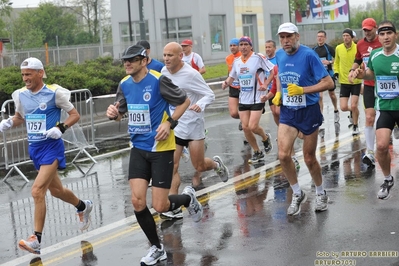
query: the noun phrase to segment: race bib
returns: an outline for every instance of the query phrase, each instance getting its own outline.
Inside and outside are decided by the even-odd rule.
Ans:
[[[252,91],[254,86],[254,82],[253,75],[251,74],[246,74],[244,75],[240,75],[239,78],[240,85],[241,91],[247,91],[245,92]]]
[[[283,88],[283,105],[291,109],[295,109],[295,110],[303,108],[307,107],[306,106],[306,96],[304,95],[300,95],[288,96],[288,92],[287,88]]]
[[[396,76],[377,76],[376,79],[376,89],[378,97],[379,97],[383,99],[393,99],[399,96],[399,91],[398,80]]]
[[[44,114],[27,114],[25,118],[27,131],[28,139],[28,141],[40,141],[46,139],[45,135],[44,134],[46,130],[46,115]]]
[[[143,134],[150,133],[152,130],[151,126],[151,122],[149,106],[148,104],[128,104],[128,133],[131,134]]]

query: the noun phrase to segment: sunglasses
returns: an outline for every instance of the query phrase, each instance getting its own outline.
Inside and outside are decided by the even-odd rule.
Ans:
[[[124,59],[122,59],[122,62],[125,63],[127,62],[132,63],[137,62],[142,60],[142,58],[136,57],[132,58]]]

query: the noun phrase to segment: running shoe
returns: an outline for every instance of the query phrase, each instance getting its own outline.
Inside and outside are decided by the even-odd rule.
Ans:
[[[186,164],[190,159],[190,156],[189,151],[187,147],[183,147],[183,148],[182,152],[181,157]]]
[[[384,183],[380,186],[381,188],[378,193],[378,198],[381,199],[388,199],[388,196],[389,198],[391,188],[394,186],[394,181],[392,176],[391,175],[392,180],[391,181],[385,180],[384,179]]]
[[[195,222],[199,222],[202,218],[203,212],[203,208],[199,201],[196,198],[195,194],[195,190],[190,186],[186,186],[183,191],[182,194],[190,196],[191,200],[189,205],[187,208],[188,211],[190,215]]]
[[[353,124],[352,112],[351,111],[349,117],[348,115],[349,123],[350,125],[354,125]]]
[[[158,249],[155,245],[151,246],[147,255],[141,259],[141,265],[153,265],[160,261],[167,259],[167,253],[165,252],[163,244],[161,244],[161,249]]]
[[[219,167],[215,169],[216,172],[220,178],[223,182],[227,182],[229,178],[229,173],[228,169],[219,156],[214,156],[213,159],[219,166]]]
[[[356,136],[360,134],[360,132],[357,125],[353,125],[353,127],[352,136]]]
[[[302,190],[300,195],[296,194],[293,194],[292,197],[292,201],[290,205],[287,210],[287,215],[289,215],[291,216],[299,214],[299,213],[301,209],[301,204],[306,201],[307,198],[305,193]]]
[[[242,122],[239,122],[238,129],[240,131],[244,130],[243,129],[242,126]]]
[[[85,202],[86,207],[84,211],[77,211],[77,214],[79,218],[79,228],[81,231],[85,230],[90,226],[91,222],[90,214],[92,210],[93,206],[93,202],[90,200],[83,200],[84,204]]]
[[[162,213],[160,215],[161,218],[166,220],[177,219],[182,219],[183,217],[182,208],[180,207],[174,210]]]
[[[371,151],[369,151],[363,156],[362,161],[365,165],[366,164],[370,167],[375,167],[375,161],[374,152],[370,150]]]
[[[264,141],[262,141],[264,145],[264,149],[266,154],[270,153],[272,151],[273,147],[271,141],[271,137],[270,133],[266,133],[267,139]]]
[[[263,160],[264,156],[263,152],[261,151],[257,151],[259,152],[255,152],[252,157],[252,158],[248,160],[248,163],[254,164],[255,163],[260,162],[258,161]]]
[[[317,212],[321,212],[327,210],[328,206],[328,201],[329,199],[326,193],[326,191],[324,191],[324,194],[322,194],[316,195],[315,204],[315,211]]]
[[[334,122],[337,123],[340,121],[340,118],[338,110],[337,112],[334,112]]]
[[[31,235],[27,240],[23,240],[23,239],[19,241],[18,245],[20,249],[25,250],[31,253],[36,254],[40,254],[40,244],[38,240],[36,235]]]

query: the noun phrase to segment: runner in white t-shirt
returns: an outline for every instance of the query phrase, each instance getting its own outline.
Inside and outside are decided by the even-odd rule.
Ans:
[[[222,89],[229,87],[235,79],[238,79],[240,84],[239,109],[239,114],[245,136],[250,145],[254,151],[253,157],[248,161],[251,163],[256,163],[264,158],[264,154],[260,149],[254,134],[261,136],[265,152],[269,153],[272,149],[271,137],[269,133],[265,133],[264,129],[259,124],[260,118],[265,105],[266,104],[260,100],[261,96],[266,95],[268,86],[273,77],[273,69],[274,65],[268,61],[266,57],[252,51],[252,40],[246,36],[240,37],[239,44],[241,53],[241,57],[237,58],[234,62],[228,78],[222,84]],[[266,81],[265,71],[270,71],[271,73],[268,79]]]
[[[181,44],[183,51],[183,56],[182,61],[188,64],[193,68],[197,70],[200,74],[204,74],[206,71],[204,63],[202,58],[198,53],[192,52],[192,46],[193,44],[191,40],[187,39],[188,40],[184,40]]]
[[[214,156],[212,159],[205,156],[205,128],[204,111],[207,105],[211,104],[215,98],[215,94],[206,83],[201,74],[182,61],[183,53],[182,48],[177,42],[172,42],[167,44],[164,48],[163,55],[165,66],[160,73],[171,79],[174,84],[186,91],[187,95],[191,102],[189,107],[186,111],[180,118],[178,124],[174,129],[176,144],[176,149],[174,153],[174,171],[170,194],[178,194],[180,182],[180,177],[178,171],[180,158],[184,147],[189,147],[189,151],[192,164],[196,171],[192,181],[194,189],[198,187],[201,183],[201,173],[207,171],[214,169],[223,182],[227,182],[229,175],[228,170],[219,156]],[[161,214],[161,217],[166,219],[183,218],[181,209]],[[171,112],[173,115],[174,108],[170,105]]]

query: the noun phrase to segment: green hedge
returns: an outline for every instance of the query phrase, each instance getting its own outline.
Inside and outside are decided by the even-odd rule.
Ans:
[[[48,77],[43,81],[47,84],[58,84],[70,90],[88,89],[92,92],[93,96],[115,93],[119,82],[126,74],[120,60],[114,60],[110,57],[94,59],[80,64],[69,62],[64,66],[46,66],[45,70]],[[16,90],[24,86],[19,66],[5,67],[0,72],[0,103],[11,98],[11,93]]]
[[[45,67],[47,78],[43,81],[47,84],[57,84],[70,90],[89,89],[93,96],[115,93],[118,85],[120,81],[126,74],[122,64],[120,60],[115,60],[110,57],[104,57],[93,60],[90,60],[80,64],[69,62],[64,66],[56,66],[50,65]],[[12,92],[24,86],[19,66],[13,66],[1,69],[0,74],[0,104],[11,97]],[[227,75],[227,67],[225,63],[206,67],[207,71],[203,76],[205,80],[212,79]]]

